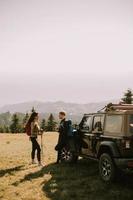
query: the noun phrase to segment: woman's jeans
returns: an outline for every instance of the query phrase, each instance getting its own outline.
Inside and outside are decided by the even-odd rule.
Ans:
[[[30,137],[32,144],[32,148],[31,157],[33,161],[35,157],[35,152],[37,149],[37,159],[39,163],[41,159],[40,153],[41,155],[41,149],[36,137]]]

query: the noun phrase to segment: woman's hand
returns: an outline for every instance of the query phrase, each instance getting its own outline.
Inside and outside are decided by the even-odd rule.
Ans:
[[[40,129],[38,134],[41,135],[42,135],[44,131],[42,130],[44,129]]]

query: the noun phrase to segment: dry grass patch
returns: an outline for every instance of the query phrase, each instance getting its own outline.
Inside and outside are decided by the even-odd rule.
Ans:
[[[56,152],[54,151],[54,147],[57,141],[57,133],[46,133],[43,138],[44,144],[44,161],[47,165],[45,167],[41,168],[36,165],[30,165],[30,158],[31,144],[26,135],[4,134],[0,134],[0,142],[1,146],[0,151],[0,200],[45,200],[49,199],[54,200],[87,200],[91,199],[96,200],[106,200],[104,199],[113,200],[131,200],[133,196],[133,176],[125,176],[121,178],[121,180],[116,183],[112,184],[106,184],[101,181],[98,174],[98,163],[87,160],[80,160],[76,165],[68,164],[61,164],[57,165],[53,163],[56,161]]]

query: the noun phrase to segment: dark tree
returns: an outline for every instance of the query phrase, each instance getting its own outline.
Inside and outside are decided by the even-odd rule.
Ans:
[[[44,119],[42,119],[41,125],[41,129],[45,131],[46,129],[46,120]]]
[[[27,122],[29,118],[29,114],[27,113],[26,113],[23,119],[23,124],[25,125]]]
[[[31,112],[33,112],[31,113],[36,112],[34,107],[32,107]]]
[[[55,120],[52,113],[51,113],[48,119],[47,126],[46,130],[49,131],[55,131],[57,122]]]
[[[131,89],[128,89],[125,93],[123,98],[122,99],[123,103],[128,104],[132,104],[133,98],[133,94]]]
[[[4,133],[4,131],[3,127],[0,127],[0,133]]]
[[[25,127],[27,122],[29,118],[29,114],[27,113],[26,113],[23,119],[22,126],[22,132],[25,132]]]
[[[17,115],[18,114],[13,114],[12,119],[12,121],[10,127],[11,133],[17,133],[21,132],[21,127],[19,123],[19,119]]]

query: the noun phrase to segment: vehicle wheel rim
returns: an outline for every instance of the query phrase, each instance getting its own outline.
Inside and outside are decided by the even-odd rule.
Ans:
[[[108,159],[104,159],[102,163],[102,176],[105,178],[109,178],[111,174],[111,164]]]
[[[61,159],[64,161],[70,161],[72,159],[72,155],[70,151],[69,151],[64,148],[61,153]]]

